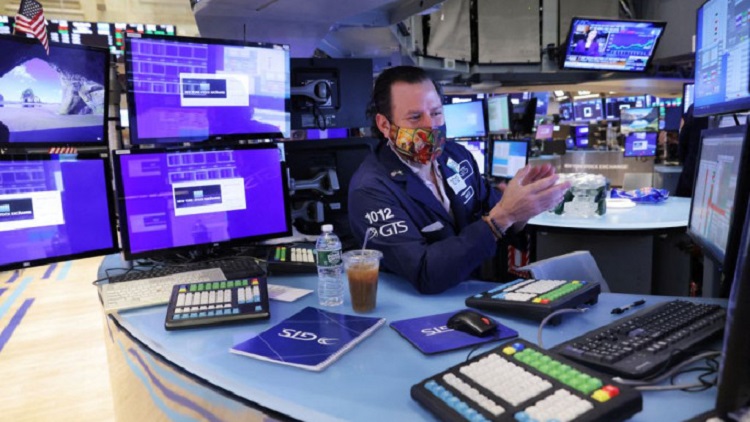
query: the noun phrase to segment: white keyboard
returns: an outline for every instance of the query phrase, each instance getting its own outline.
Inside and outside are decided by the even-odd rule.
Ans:
[[[211,268],[168,275],[161,277],[105,284],[101,285],[101,295],[104,308],[106,312],[166,304],[169,302],[173,285],[180,283],[189,283],[227,280],[224,274],[220,268]]]

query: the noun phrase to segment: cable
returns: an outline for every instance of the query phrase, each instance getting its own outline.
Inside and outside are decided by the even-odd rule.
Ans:
[[[558,315],[569,313],[582,313],[588,311],[589,308],[576,308],[572,309],[568,308],[566,309],[561,309],[554,312],[548,315],[542,320],[538,329],[537,338],[537,345],[543,349],[542,334],[542,330],[549,320]]]

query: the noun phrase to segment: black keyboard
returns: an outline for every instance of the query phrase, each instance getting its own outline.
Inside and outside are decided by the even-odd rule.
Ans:
[[[164,266],[143,271],[135,269],[119,275],[109,276],[109,282],[112,283],[144,279],[156,278],[184,272],[214,268],[220,268],[228,280],[265,276],[265,272],[254,258],[246,257],[238,258],[180,264]]]
[[[657,304],[554,347],[553,350],[569,358],[605,372],[631,379],[639,379],[647,377],[679,362],[693,349],[716,337],[724,330],[726,311],[720,306],[695,303],[679,300]]]
[[[270,248],[267,256],[268,268],[269,273],[274,274],[299,273],[317,273],[317,268],[315,248],[315,244],[311,243],[310,244],[279,245]]]
[[[627,419],[642,410],[642,395],[631,387],[618,385],[603,375],[567,360],[552,352],[541,349],[526,341],[518,340],[492,350],[426,379],[411,388],[411,396],[439,419],[445,421],[528,421],[572,420],[583,421],[618,421]]]

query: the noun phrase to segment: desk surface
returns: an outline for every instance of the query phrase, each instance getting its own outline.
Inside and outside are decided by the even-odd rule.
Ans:
[[[405,420],[435,420],[410,397],[410,386],[464,360],[469,350],[461,350],[426,357],[389,327],[384,326],[320,373],[262,361],[229,353],[230,346],[247,339],[278,323],[305,306],[317,306],[316,295],[310,294],[294,303],[271,302],[271,320],[240,325],[172,332],[163,329],[166,306],[162,306],[113,314],[123,328],[148,347],[194,376],[249,400],[297,419],[309,421],[354,420],[362,421]],[[487,289],[494,284],[482,282],[465,282],[440,295],[421,296],[407,283],[391,274],[382,274],[380,281],[377,310],[369,315],[385,317],[388,324],[397,320],[463,309],[465,297]],[[713,407],[716,389],[699,393],[665,392],[644,394],[644,410],[632,419],[638,421],[683,420]],[[612,308],[630,303],[643,296],[604,293],[590,311],[580,315],[567,316],[558,327],[544,329],[544,346],[549,347],[617,318],[609,313]],[[538,324],[533,321],[493,314],[498,320],[519,332],[522,338],[535,342]],[[270,283],[314,289],[317,277],[307,276],[270,277]],[[647,305],[671,299],[667,297],[647,297]],[[350,307],[346,304],[330,310],[352,313]],[[496,347],[500,343],[493,343],[480,349],[477,353]],[[689,374],[682,382],[694,382]]]
[[[621,231],[636,230],[650,230],[686,227],[688,225],[689,213],[691,198],[671,197],[661,204],[639,204],[632,208],[624,209],[608,209],[604,216],[588,218],[573,217],[546,212],[531,219],[528,224],[540,227],[551,227],[577,229]]]

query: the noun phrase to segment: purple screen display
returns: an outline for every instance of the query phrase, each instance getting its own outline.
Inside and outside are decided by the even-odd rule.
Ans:
[[[0,77],[0,143],[18,143],[56,145],[79,144],[103,144],[105,140],[106,91],[108,87],[108,52],[54,44],[50,45],[50,55],[46,55],[39,42],[33,44],[0,37],[0,51],[10,53],[0,55],[0,67],[5,71]],[[26,56],[24,60],[16,59]]]
[[[120,154],[115,157],[119,160],[122,186],[118,188],[125,201],[124,217],[126,221],[130,254],[138,254],[160,250],[227,241],[240,238],[278,234],[284,234],[288,229],[285,194],[279,150],[275,148],[169,152],[161,151],[138,154]]]
[[[625,142],[625,147],[624,156],[629,157],[656,156],[657,148],[657,133],[653,132],[633,132],[626,137]]]
[[[209,44],[196,41],[128,38],[130,52],[127,58],[132,80],[128,100],[132,102],[131,117],[131,144],[147,144],[177,142],[197,142],[224,136],[249,136],[265,134],[267,139],[279,133],[286,137],[290,136],[290,114],[287,108],[290,96],[290,69],[288,49],[282,46],[264,47]]]
[[[89,160],[55,161],[50,160],[30,161],[0,161],[0,265],[4,265],[57,258],[114,248],[111,228],[113,224],[107,197],[109,187],[106,182],[104,162],[99,159]]]

